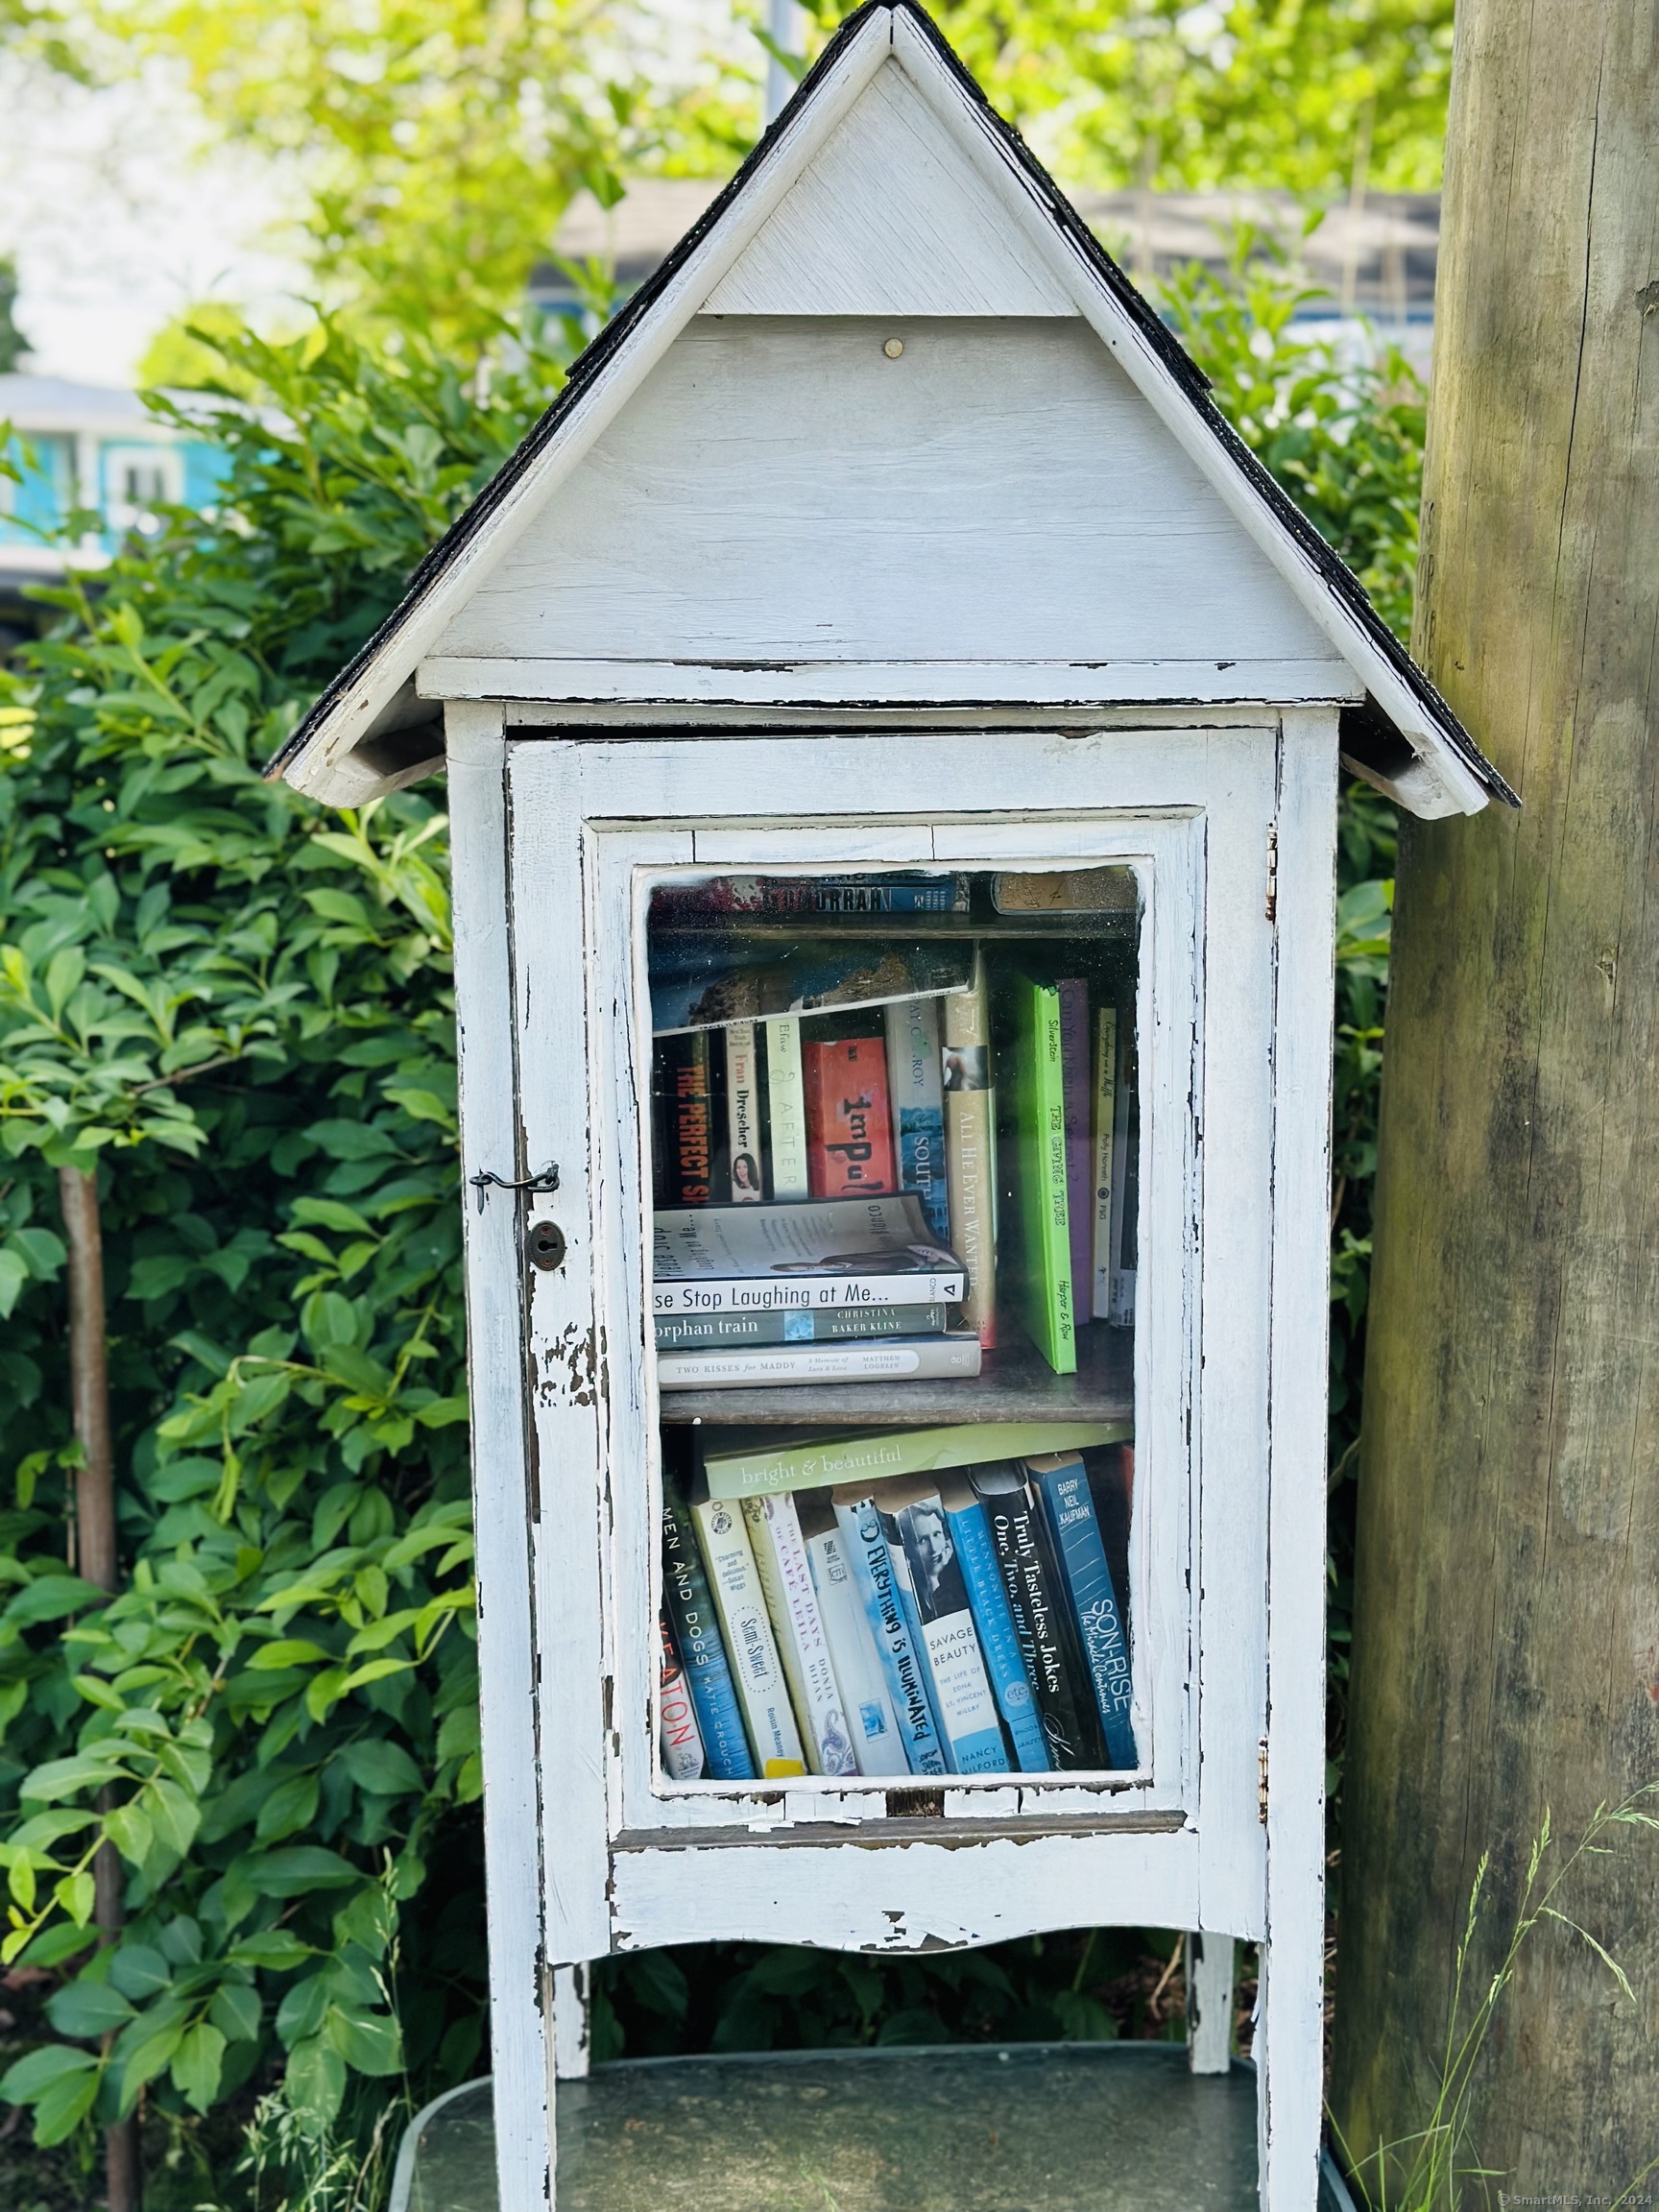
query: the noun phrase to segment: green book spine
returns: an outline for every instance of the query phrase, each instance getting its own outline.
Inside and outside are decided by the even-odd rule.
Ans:
[[[1013,981],[1013,1007],[1017,1035],[1017,1150],[1022,1262],[1021,1291],[1022,1324],[1056,1374],[1074,1374],[1076,1362],[1067,1177],[1064,1075],[1059,989],[1018,976]]]

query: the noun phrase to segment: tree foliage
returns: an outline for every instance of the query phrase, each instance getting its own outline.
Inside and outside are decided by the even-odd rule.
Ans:
[[[12,1902],[5,1959],[49,1971],[55,2038],[13,2064],[0,2094],[32,2106],[41,2142],[129,2111],[137,2098],[185,2144],[226,2100],[269,2092],[291,2155],[476,2068],[483,2023],[477,1765],[445,821],[432,784],[356,814],[326,815],[258,772],[302,705],[391,606],[417,559],[506,454],[560,378],[551,352],[481,385],[420,343],[388,359],[326,325],[297,346],[230,345],[226,388],[262,400],[219,411],[227,484],[215,517],[173,517],[163,537],[118,561],[96,602],[65,590],[57,631],[0,682],[0,1299],[11,1315],[0,1369],[11,1490],[0,1517],[0,1856]],[[673,1960],[615,1962],[601,1980],[611,2049],[691,2034],[772,2043],[1015,2032],[1108,2033],[1142,1999],[1113,1997],[1125,1961],[1088,1945],[1014,1947],[983,1968],[919,1960],[883,1976],[744,1950],[706,1963],[700,1991]],[[1238,298],[1193,276],[1174,287],[1169,311],[1250,441],[1401,616],[1408,601],[1420,399],[1397,364],[1358,372],[1298,343],[1272,280]],[[1392,845],[1387,805],[1357,793],[1345,810],[1339,973],[1334,1457],[1356,1424]],[[65,1156],[99,1169],[107,1234],[125,1588],[113,1600],[76,1577],[66,1531],[72,1477],[53,1166]],[[128,1880],[128,1929],[103,1951],[90,1936],[92,1853],[108,1838]]]

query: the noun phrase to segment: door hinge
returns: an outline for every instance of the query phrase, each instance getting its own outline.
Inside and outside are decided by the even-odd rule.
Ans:
[[[1276,921],[1278,856],[1278,829],[1276,821],[1269,824],[1267,830],[1267,856],[1264,917],[1271,923]]]
[[[1259,1741],[1258,1755],[1259,1777],[1258,1782],[1258,1810],[1260,1822],[1264,1826],[1268,1819],[1268,1741],[1264,1738]]]

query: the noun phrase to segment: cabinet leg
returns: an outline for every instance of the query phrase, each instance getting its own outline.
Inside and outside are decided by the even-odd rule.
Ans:
[[[559,1966],[554,1969],[554,2080],[586,2079],[590,2063],[589,1968],[585,1962],[570,1966]]]
[[[1233,2023],[1236,1946],[1233,1937],[1193,1933],[1186,1938],[1186,1978],[1189,2058],[1191,2072],[1198,2075],[1219,2075],[1229,2072],[1233,2054]]]

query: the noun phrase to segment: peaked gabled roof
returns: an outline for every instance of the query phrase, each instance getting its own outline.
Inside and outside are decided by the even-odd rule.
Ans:
[[[743,254],[781,199],[890,58],[923,82],[949,127],[985,156],[1022,244],[1036,220],[1046,259],[1123,370],[1365,687],[1364,704],[1343,709],[1340,742],[1348,764],[1424,816],[1477,811],[1491,798],[1519,802],[1372,607],[1360,584],[1235,433],[1211,399],[1208,381],[1012,130],[995,112],[916,0],[872,0],[846,20],[774,127],[677,248],[576,361],[563,390],[508,462],[420,565],[399,606],[317,701],[267,770],[337,804],[355,804],[442,765],[440,709],[416,695],[414,672],[445,623],[516,540],[536,504],[575,465]]]

